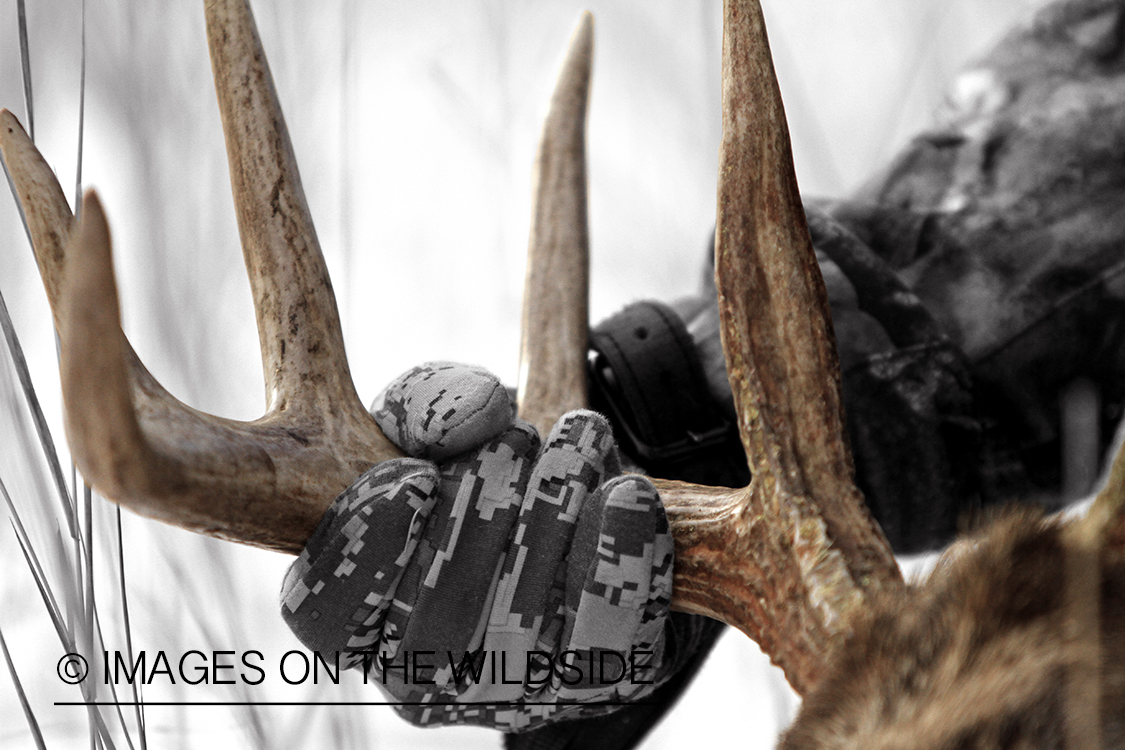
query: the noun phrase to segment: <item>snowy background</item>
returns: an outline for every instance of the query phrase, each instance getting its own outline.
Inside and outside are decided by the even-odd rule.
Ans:
[[[423,360],[439,358],[481,363],[514,382],[533,152],[554,72],[580,7],[590,7],[596,18],[595,65],[589,120],[592,319],[598,321],[635,298],[671,299],[695,291],[713,218],[719,123],[720,3],[716,0],[642,2],[513,0],[303,3],[257,2],[256,13],[340,306],[353,377],[365,403],[394,375]],[[264,407],[253,309],[238,242],[199,3],[91,1],[85,3],[87,64],[83,185],[99,188],[111,222],[126,333],[149,368],[173,393],[196,408],[238,419],[256,419]],[[855,189],[933,117],[953,76],[1042,0],[763,0],[804,193],[842,197]],[[124,556],[135,649],[179,655],[188,650],[260,651],[271,665],[296,644],[276,613],[276,591],[289,558],[198,537],[124,514]],[[499,734],[479,729],[414,730],[384,708],[150,707],[145,714],[153,747],[499,747]],[[645,748],[769,746],[795,710],[796,699],[751,641],[731,631],[680,706],[648,740]],[[52,703],[82,699],[54,675],[62,651],[7,523],[0,532],[0,624],[49,746],[70,747],[87,736],[85,711]],[[69,0],[43,0],[28,7],[37,142],[69,196],[75,192],[83,4]],[[0,190],[0,284],[65,462],[53,336],[44,293],[12,199]],[[43,460],[6,353],[0,360],[0,473],[41,550],[53,545],[56,518]],[[271,673],[261,686],[148,686],[145,701],[348,701],[381,699],[354,679],[341,686],[288,685]],[[122,649],[111,505],[95,505],[96,597],[108,647]],[[16,0],[0,0],[0,102],[27,123],[16,29]],[[0,671],[0,748],[33,747],[11,680]]]

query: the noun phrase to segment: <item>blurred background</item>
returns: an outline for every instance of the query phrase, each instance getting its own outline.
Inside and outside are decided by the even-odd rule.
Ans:
[[[396,374],[423,360],[442,358],[483,364],[514,384],[533,154],[555,69],[581,7],[592,9],[596,20],[595,63],[588,138],[592,270],[591,317],[595,323],[636,298],[674,299],[697,290],[714,212],[719,116],[720,1],[642,3],[553,0],[491,0],[305,3],[279,0],[254,7],[336,292],[356,387],[366,403]],[[82,185],[99,189],[110,218],[126,333],[147,366],[172,393],[196,408],[241,420],[260,417],[264,403],[254,315],[239,248],[201,12],[197,3],[42,0],[27,7],[36,141],[69,196],[75,193],[84,12],[86,77]],[[792,134],[798,177],[806,195],[846,196],[934,117],[954,76],[1043,0],[762,0]],[[284,683],[274,667],[296,644],[277,614],[276,593],[289,558],[191,535],[124,513],[120,556],[113,506],[94,498],[93,584],[105,648],[124,651],[118,559],[123,560],[134,650],[176,658],[188,651],[261,651],[267,674],[262,685],[172,685],[162,676],[143,690],[145,702],[210,701],[277,702],[382,700],[353,674],[340,685]],[[153,747],[500,747],[500,735],[480,729],[414,730],[384,707],[149,706],[144,715]],[[644,745],[649,749],[728,744],[769,747],[796,707],[796,699],[752,642],[732,631],[681,704]],[[55,675],[61,647],[13,533],[6,523],[0,531],[0,627],[48,747],[69,747],[89,736],[86,710],[54,703],[83,697]],[[7,351],[0,360],[0,475],[61,598],[77,597],[65,568],[69,545],[44,457]],[[64,468],[69,464],[62,428],[52,320],[15,204],[7,191],[0,191],[0,284]],[[14,0],[1,0],[0,11],[0,101],[27,125]],[[12,682],[0,672],[0,748],[35,747]]]

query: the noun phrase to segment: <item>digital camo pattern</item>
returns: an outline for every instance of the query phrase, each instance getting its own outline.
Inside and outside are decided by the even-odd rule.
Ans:
[[[323,652],[345,652],[343,663],[358,667],[396,702],[398,713],[417,725],[478,724],[515,732],[552,720],[610,712],[619,701],[641,699],[669,676],[663,668],[666,617],[671,597],[673,545],[658,493],[643,476],[621,476],[616,446],[607,420],[591,411],[570,412],[557,423],[543,447],[533,427],[511,417],[506,429],[438,467],[415,458],[387,462],[370,471],[337,499],[286,578],[282,593],[282,614],[306,647]],[[402,421],[413,419],[412,409],[430,409],[433,392],[421,399],[401,382],[432,383],[422,367],[409,372],[392,385]],[[457,408],[443,410],[434,420],[457,420]],[[427,435],[449,434],[447,429],[435,424]]]
[[[333,502],[297,560],[290,566],[282,586],[282,613],[295,635],[312,650],[324,652],[346,652],[359,650],[378,639],[378,629],[405,570],[415,551],[436,498],[439,476],[432,463],[416,459],[399,459],[378,465],[364,474]]]
[[[499,379],[483,368],[448,362],[432,362],[411,369],[394,380],[377,398],[370,411],[384,434],[409,455],[439,461],[463,452],[496,436],[510,425],[514,416],[511,400]]]

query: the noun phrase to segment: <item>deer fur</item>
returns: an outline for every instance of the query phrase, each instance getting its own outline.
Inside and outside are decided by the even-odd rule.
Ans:
[[[1044,517],[1043,512],[1026,508],[1009,512],[985,530],[965,538],[944,555],[929,578],[892,594],[872,597],[869,609],[856,620],[854,630],[834,648],[824,680],[805,699],[798,717],[781,742],[783,750],[843,748],[1068,748],[1071,733],[1100,729],[1102,746],[1119,747],[1125,742],[1125,547],[1107,544],[1093,570],[1082,570],[1074,542],[1061,522]],[[1092,575],[1100,595],[1099,628],[1074,633],[1092,603],[1067,595],[1084,583],[1075,577]],[[1077,703],[1070,698],[1093,680],[1101,705]]]

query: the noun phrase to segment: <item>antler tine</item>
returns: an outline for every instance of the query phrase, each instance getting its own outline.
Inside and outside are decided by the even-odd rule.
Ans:
[[[8,109],[0,109],[0,151],[13,182],[28,225],[34,252],[42,274],[57,329],[58,324],[57,303],[65,248],[73,227],[73,214],[54,173],[36,148],[15,116]]]
[[[854,470],[848,445],[838,363],[826,291],[811,241],[796,178],[784,110],[773,66],[759,0],[728,0],[725,4],[723,70],[723,140],[721,144],[716,243],[716,282],[719,292],[723,342],[743,440],[753,471],[779,483],[788,494],[808,493],[824,516],[831,538],[844,555],[855,581],[883,577],[887,568],[897,571],[887,543],[867,510],[853,480]]]
[[[228,156],[230,176],[244,256],[254,298],[269,410],[300,412],[306,419],[341,411],[366,413],[356,394],[348,366],[335,299],[302,186],[293,149],[261,41],[247,0],[218,0],[205,2],[208,42]]]
[[[744,446],[754,476],[750,486],[736,492],[654,479],[668,513],[677,548],[673,607],[722,619],[746,632],[782,667],[793,687],[803,694],[816,684],[835,635],[846,631],[849,613],[862,603],[866,588],[902,583],[887,541],[867,512],[853,480],[839,387],[839,372],[825,290],[819,274],[798,191],[785,119],[758,0],[726,0],[724,7],[723,62],[723,128],[718,187],[716,276],[722,325],[722,338]]]
[[[179,466],[154,451],[142,432],[133,403],[133,385],[128,363],[127,344],[121,330],[120,310],[112,257],[109,229],[100,201],[92,190],[83,197],[83,217],[67,250],[64,276],[52,279],[59,288],[55,313],[61,343],[60,366],[68,440],[84,475],[99,478],[98,489],[111,497],[122,496],[150,484],[154,476],[174,484],[183,481]]]
[[[589,12],[583,12],[571,37],[566,57],[561,67],[542,132],[533,181],[533,210],[524,293],[518,392],[519,415],[546,435],[555,421],[565,412],[587,406],[586,359],[588,324],[588,246],[585,141],[586,114],[592,61],[593,17]]]

